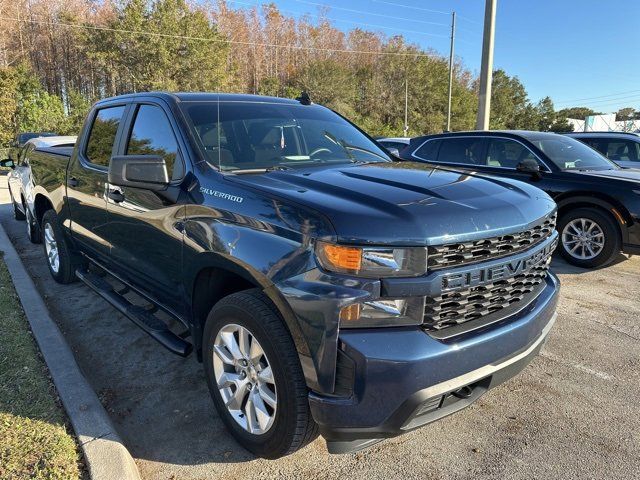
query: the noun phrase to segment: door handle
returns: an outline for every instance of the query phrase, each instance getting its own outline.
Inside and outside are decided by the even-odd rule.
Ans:
[[[68,179],[68,183],[67,181],[68,186],[73,187],[77,187],[79,182],[78,181],[75,177],[70,177],[72,178]]]
[[[125,200],[125,196],[121,191],[117,190],[109,190],[108,195],[107,193],[108,198],[112,200],[117,203],[121,203]]]

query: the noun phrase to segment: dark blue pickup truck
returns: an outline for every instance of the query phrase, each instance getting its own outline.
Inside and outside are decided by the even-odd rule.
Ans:
[[[241,95],[145,93],[106,99],[93,106],[71,156],[37,151],[30,163],[35,179],[32,217],[38,222],[52,276],[62,284],[79,278],[170,351],[185,356],[193,352],[203,364],[211,395],[224,423],[239,442],[257,455],[272,458],[291,453],[322,433],[331,453],[353,451],[432,422],[471,404],[488,390],[518,373],[539,351],[554,322],[559,283],[548,267],[557,241],[555,204],[547,194],[523,182],[499,179],[393,158],[358,128],[334,112],[307,101]]]

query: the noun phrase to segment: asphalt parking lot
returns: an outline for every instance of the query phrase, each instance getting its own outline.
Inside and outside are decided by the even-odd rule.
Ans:
[[[223,428],[207,392],[201,365],[192,358],[182,359],[167,352],[82,284],[58,285],[49,276],[40,245],[32,245],[28,240],[24,223],[13,220],[6,190],[6,177],[0,175],[0,219],[75,354],[81,368],[105,405],[145,479],[282,478],[439,478],[640,478],[640,279],[640,258],[621,258],[606,270],[581,271],[556,258],[553,265],[563,284],[557,323],[543,352],[520,376],[488,393],[471,408],[407,435],[386,441],[360,453],[329,457],[322,438],[294,455],[275,461],[258,460],[239,447]]]

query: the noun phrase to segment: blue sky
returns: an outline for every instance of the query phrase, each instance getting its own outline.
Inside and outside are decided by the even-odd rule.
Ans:
[[[521,79],[533,101],[548,95],[554,100],[557,109],[572,106],[588,106],[598,111],[609,112],[628,106],[640,109],[640,0],[498,0],[494,68],[502,68]],[[484,0],[272,0],[288,15],[317,14],[320,5],[329,6],[328,16],[338,28],[348,30],[358,26],[390,35],[401,33],[409,40],[447,55],[449,50],[450,12],[455,9],[458,16],[456,53],[474,73],[478,73],[480,64]],[[256,0],[243,0],[242,4],[229,1],[232,7],[242,7]],[[372,27],[364,24],[380,26],[385,28]]]

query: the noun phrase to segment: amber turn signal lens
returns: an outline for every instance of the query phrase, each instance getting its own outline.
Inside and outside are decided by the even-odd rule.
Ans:
[[[359,319],[361,310],[361,304],[353,304],[342,308],[340,312],[340,317],[339,315],[341,321],[355,321]]]
[[[348,247],[326,243],[320,243],[320,248],[324,258],[331,266],[338,269],[357,272],[361,269],[362,255],[362,251],[360,248]]]

